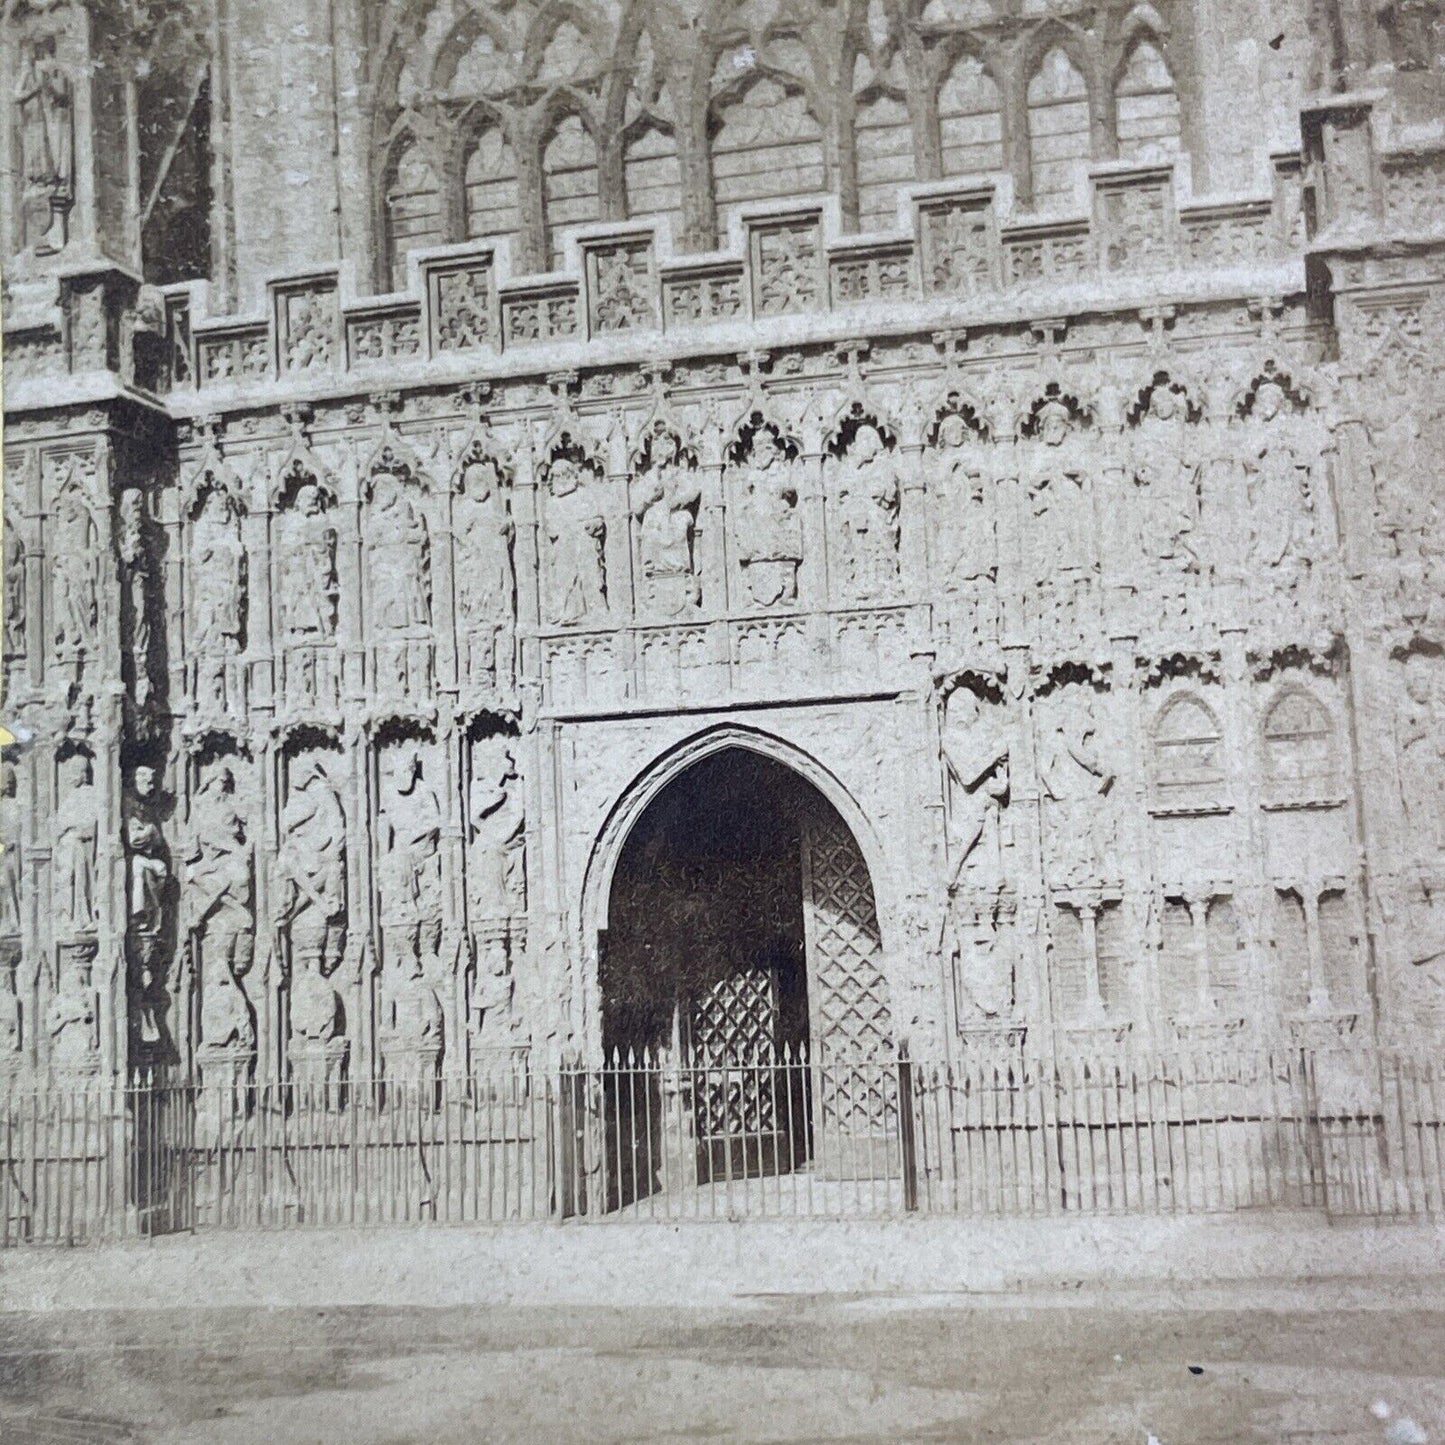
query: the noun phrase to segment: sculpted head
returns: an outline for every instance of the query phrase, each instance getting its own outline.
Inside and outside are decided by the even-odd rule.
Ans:
[[[1265,421],[1273,420],[1284,408],[1286,398],[1282,387],[1275,382],[1267,381],[1258,388],[1255,400],[1255,414]]]
[[[938,442],[941,447],[955,448],[962,446],[966,439],[967,430],[962,417],[955,413],[944,415],[938,426]]]
[[[296,492],[295,508],[302,516],[315,516],[320,514],[324,508],[320,488],[313,482],[303,482]]]
[[[155,768],[147,764],[140,764],[134,770],[132,778],[132,785],[135,795],[142,800],[150,799],[155,793],[157,786],[157,776]]]
[[[1048,446],[1059,446],[1067,437],[1072,427],[1072,419],[1068,407],[1061,402],[1052,400],[1045,403],[1038,413],[1037,430],[1040,439]]]
[[[761,469],[767,470],[778,460],[781,454],[777,441],[770,429],[764,426],[754,433],[751,452],[753,464]]]
[[[855,434],[852,451],[857,461],[866,463],[875,460],[882,450],[882,441],[877,429],[870,425],[862,425]]]
[[[580,482],[580,471],[576,463],[566,456],[559,456],[553,460],[548,473],[548,485],[552,494],[559,497],[571,494],[578,489]]]
[[[1179,396],[1168,384],[1154,387],[1150,395],[1149,412],[1156,420],[1169,421],[1175,418],[1180,412]]]
[[[1410,699],[1417,704],[1427,704],[1433,699],[1433,680],[1429,664],[1423,657],[1415,656],[1410,659],[1406,666],[1406,691]]]

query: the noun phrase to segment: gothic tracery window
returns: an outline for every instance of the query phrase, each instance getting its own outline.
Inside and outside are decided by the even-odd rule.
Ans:
[[[1055,46],[1043,56],[1027,87],[1027,104],[1030,169],[1034,209],[1043,211],[1070,210],[1075,198],[1078,179],[1091,154],[1090,110],[1087,82],[1063,48]]]
[[[1004,166],[1002,105],[998,85],[977,57],[964,54],[953,64],[938,92],[938,110],[942,171],[945,176],[967,176],[1002,170]]]
[[[1160,50],[1147,40],[1139,40],[1131,49],[1126,63],[1118,78],[1115,91],[1117,144],[1120,159],[1146,161],[1167,159],[1178,152],[1180,139],[1180,105],[1171,74]]]
[[[385,217],[385,244],[390,283],[394,290],[404,289],[407,281],[407,257],[412,250],[442,243],[445,239],[440,180],[434,162],[418,142],[408,139],[402,143],[388,172],[384,195]]]
[[[488,125],[479,132],[468,150],[464,175],[464,201],[466,232],[469,237],[507,235],[516,229],[518,198],[516,164],[512,149],[501,129],[495,125]]]
[[[563,261],[562,229],[594,221],[600,217],[599,181],[596,144],[591,133],[577,114],[565,114],[555,125],[543,150],[543,193],[549,267],[559,269]]]

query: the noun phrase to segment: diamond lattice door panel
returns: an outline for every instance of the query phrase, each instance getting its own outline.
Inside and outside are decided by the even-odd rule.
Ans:
[[[831,1065],[823,1074],[815,1128],[815,1153],[822,1171],[849,1177],[888,1177],[897,1172],[897,1099],[891,1016],[882,964],[881,938],[871,880],[856,840],[837,816],[821,815],[806,822],[803,835],[804,912],[812,1043],[816,1058]]]
[[[777,1065],[778,1004],[775,977],[768,969],[742,969],[714,982],[695,999],[691,1017],[690,1064],[696,1072],[693,1092],[694,1126],[697,1135],[700,1178],[740,1177],[774,1171],[780,1148]]]

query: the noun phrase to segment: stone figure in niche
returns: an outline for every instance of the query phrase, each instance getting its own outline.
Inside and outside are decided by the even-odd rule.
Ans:
[[[1179,620],[1187,611],[1187,578],[1198,574],[1202,565],[1196,535],[1198,520],[1198,464],[1186,436],[1184,403],[1167,383],[1152,388],[1147,409],[1137,428],[1134,479],[1137,490],[1143,554],[1152,560],[1160,581],[1162,610],[1166,620]]]
[[[498,920],[526,913],[525,814],[522,785],[512,749],[504,744],[489,748],[479,747],[474,755],[474,774],[468,795],[468,857],[470,909],[476,919]]]
[[[384,923],[414,931],[420,926],[439,933],[442,913],[441,842],[441,808],[437,790],[427,781],[421,748],[404,742],[389,754],[382,783],[381,854],[378,865]]]
[[[20,657],[26,653],[27,583],[24,547],[16,528],[7,521],[4,527],[4,652],[7,657]]]
[[[20,845],[20,827],[17,772],[13,763],[5,762],[0,765],[0,840],[3,844],[3,851],[0,855],[0,938],[18,937],[22,931],[22,869]]]
[[[285,633],[292,641],[321,642],[330,640],[335,633],[338,590],[336,563],[337,536],[328,516],[327,499],[318,484],[307,480],[298,487],[293,504],[281,514],[278,582]]]
[[[596,484],[589,469],[564,454],[555,458],[549,467],[545,515],[551,620],[562,625],[573,625],[604,616],[607,608],[607,582],[605,552],[607,525],[595,498]]]
[[[72,79],[57,55],[57,38],[42,34],[26,44],[14,95],[21,166],[21,204],[26,246],[39,256],[57,253],[67,244],[68,217],[74,201],[74,96]]]
[[[426,1054],[439,1054],[443,1044],[444,1015],[436,991],[428,979],[427,960],[419,950],[411,948],[391,967],[384,995],[381,1028],[384,1046],[388,1052],[396,1050]]]
[[[953,966],[961,1022],[986,1024],[1006,1020],[1014,1014],[1016,984],[1013,960],[991,917],[982,913],[974,913],[952,925],[948,950]]]
[[[751,601],[760,607],[792,603],[798,599],[798,573],[802,558],[802,529],[798,509],[798,492],[785,454],[770,430],[762,426],[753,435],[750,459],[745,478],[745,489],[736,529],[740,563]]]
[[[1027,476],[1028,516],[1024,541],[1028,578],[1040,590],[1041,618],[1046,631],[1059,630],[1071,636],[1080,630],[1083,602],[1095,568],[1095,549],[1090,501],[1084,463],[1077,447],[1072,413],[1066,403],[1050,399],[1039,409]]]
[[[299,957],[294,968],[290,990],[290,1027],[293,1040],[312,1045],[325,1045],[341,1037],[345,1029],[340,996],[322,972],[320,957],[308,953]]]
[[[254,907],[254,850],[251,844],[246,814],[241,810],[234,767],[223,761],[213,767],[198,788],[191,807],[194,842],[185,860],[187,884],[184,896],[187,913],[187,930],[202,937],[202,974],[208,989],[224,974],[239,979],[247,975],[252,962],[255,926]]]
[[[98,1050],[96,999],[90,980],[90,962],[82,956],[62,957],[58,986],[45,1011],[45,1023],[50,1042],[51,1064],[59,1069],[90,1066]]]
[[[94,654],[98,619],[99,575],[94,524],[84,502],[73,489],[67,489],[57,506],[53,553],[54,638],[59,654]]]
[[[963,417],[950,413],[939,422],[938,441],[942,462],[939,532],[944,562],[943,583],[948,590],[969,593],[994,582],[997,574],[997,538],[992,493],[981,470],[971,467],[968,454],[970,435]]]
[[[58,767],[56,812],[52,821],[54,900],[55,916],[59,931],[68,934],[88,932],[95,927],[97,845],[98,835],[97,808],[90,757],[77,751],[64,758]]]
[[[203,973],[201,989],[200,1043],[210,1048],[231,1048],[243,1053],[253,1050],[256,1042],[254,1020],[248,1000],[231,973],[223,968]]]
[[[513,633],[516,611],[516,589],[513,554],[514,532],[500,470],[492,457],[475,457],[463,467],[453,513],[455,534],[454,551],[458,643],[465,677],[474,684],[487,683],[500,688],[510,686],[513,674]]]
[[[1310,505],[1309,470],[1291,443],[1287,419],[1283,416],[1286,400],[1284,389],[1274,382],[1264,382],[1257,390],[1246,462],[1250,527],[1249,561],[1253,566],[1277,572],[1298,570],[1307,557],[1310,528]]]
[[[844,567],[851,595],[863,601],[889,596],[896,590],[899,572],[899,518],[900,490],[897,470],[877,428],[866,424],[858,428],[848,452],[839,491],[844,550]]]
[[[1051,873],[1060,882],[1073,883],[1092,881],[1106,867],[1113,840],[1110,810],[1105,802],[1117,775],[1098,743],[1095,719],[1090,705],[1081,698],[1058,718],[1042,749],[1040,777],[1048,807]]]
[[[122,577],[130,634],[130,654],[137,702],[144,704],[149,697],[151,640],[150,616],[147,601],[150,571],[146,540],[145,496],[139,489],[129,488],[121,493],[118,506],[117,545],[122,565]]]
[[[170,876],[170,857],[158,816],[159,797],[156,769],[143,764],[136,767],[124,803],[124,829],[129,875],[128,923],[132,935],[138,939],[150,941],[158,939],[164,927],[167,890]]]
[[[1402,803],[1410,830],[1408,842],[1417,856],[1432,853],[1445,846],[1445,735],[1434,670],[1428,658],[1413,656],[1406,663],[1403,701],[1400,711],[1398,739]]]
[[[321,761],[316,756],[304,755],[295,758],[281,821],[281,843],[276,857],[282,887],[281,918],[289,924],[294,952],[313,954],[331,967],[339,958],[346,908],[345,817]]]
[[[225,700],[225,663],[240,654],[244,642],[246,599],[246,558],[233,501],[218,487],[207,490],[192,530],[192,571],[193,645],[206,675],[201,688],[203,700],[219,704]]]
[[[678,438],[663,431],[652,438],[653,464],[639,479],[633,510],[638,522],[638,545],[642,598],[646,606],[668,616],[677,616],[699,605],[702,596],[695,555],[695,524],[701,494],[700,485],[687,463]]]
[[[429,538],[427,526],[405,479],[396,471],[384,470],[374,475],[368,529],[370,617],[377,630],[395,632],[427,628],[430,621],[429,586]]]
[[[950,892],[958,889],[965,879],[984,889],[1003,885],[1003,815],[1009,799],[1009,741],[997,707],[984,707],[969,688],[961,687],[950,693],[945,703],[941,735],[943,758],[949,782],[949,813],[955,856],[950,878]]]

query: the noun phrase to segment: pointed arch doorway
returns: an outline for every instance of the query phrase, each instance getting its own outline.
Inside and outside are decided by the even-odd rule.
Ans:
[[[873,1142],[897,1123],[888,1082],[893,1030],[882,967],[882,946],[871,876],[857,839],[834,807],[810,781],[784,763],[743,746],[728,746],[695,760],[659,790],[631,825],[613,873],[598,968],[604,1047],[608,1060],[621,1062],[608,1093],[609,1206],[622,1207],[653,1192],[813,1169],[833,1173],[873,1168],[892,1151]],[[850,1067],[862,1060],[879,1061],[867,1071]],[[646,1069],[628,1068],[628,1060],[649,1060]]]

